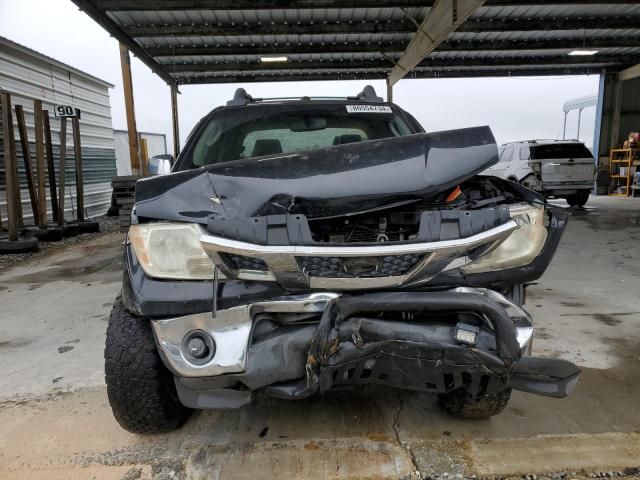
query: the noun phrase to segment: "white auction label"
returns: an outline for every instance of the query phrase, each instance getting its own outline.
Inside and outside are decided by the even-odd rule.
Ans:
[[[391,107],[384,105],[374,105],[362,104],[360,105],[346,105],[347,112],[350,113],[392,113]]]

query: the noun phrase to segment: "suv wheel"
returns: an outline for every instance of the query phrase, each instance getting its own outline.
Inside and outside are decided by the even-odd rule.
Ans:
[[[589,197],[590,191],[588,190],[582,190],[577,193],[572,195],[569,195],[566,199],[569,205],[573,207],[573,206],[577,206],[582,207],[587,203]]]
[[[116,420],[125,429],[133,433],[158,433],[171,431],[183,426],[192,411],[179,402],[172,374],[165,367],[158,353],[149,319],[134,316],[126,310],[119,295],[110,315],[106,338],[105,356],[105,378],[109,402]]]
[[[446,394],[441,394],[439,397],[440,403],[444,409],[454,416],[467,419],[483,419],[500,414],[506,407],[510,399],[511,393],[511,389],[507,389],[495,394],[489,394],[476,398],[471,397],[465,389],[458,389]]]

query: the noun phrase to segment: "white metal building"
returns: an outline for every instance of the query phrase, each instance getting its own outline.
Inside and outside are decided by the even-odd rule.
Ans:
[[[117,171],[118,176],[127,176],[132,174],[129,148],[128,133],[126,130],[113,130]],[[146,132],[138,132],[139,138],[147,141],[148,158],[158,155],[167,153],[166,134]]]
[[[71,105],[81,110],[80,124],[84,180],[84,203],[87,215],[91,217],[104,214],[110,205],[111,195],[110,178],[116,174],[116,164],[109,92],[114,85],[0,36],[0,89],[10,93],[13,107],[18,104],[24,107],[32,160],[35,168],[35,138],[33,112],[33,99],[42,99],[44,109],[50,110],[53,149],[57,170],[59,151],[59,120],[53,116],[53,105],[58,104]],[[67,142],[65,218],[74,218],[76,201],[75,172],[71,126],[69,121],[67,127]],[[16,120],[15,110],[13,116],[19,166],[23,209],[26,224],[32,224],[32,216]],[[4,176],[4,163],[0,146],[0,205],[2,217],[6,219],[6,190]],[[48,214],[51,222],[51,206],[47,197]],[[2,131],[0,127],[0,145],[2,145]]]

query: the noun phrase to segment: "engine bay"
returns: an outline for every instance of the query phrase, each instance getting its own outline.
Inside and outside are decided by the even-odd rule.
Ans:
[[[521,197],[504,185],[506,181],[493,178],[480,176],[469,180],[447,192],[443,192],[430,199],[420,199],[392,208],[356,215],[333,218],[309,219],[309,226],[314,241],[325,243],[377,243],[410,241],[417,240],[423,211],[451,211],[483,209],[522,201]]]

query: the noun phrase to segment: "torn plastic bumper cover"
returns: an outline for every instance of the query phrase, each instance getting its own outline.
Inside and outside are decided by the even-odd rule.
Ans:
[[[361,379],[373,378],[372,383],[391,383],[398,387],[442,393],[464,387],[473,395],[498,392],[509,387],[533,393],[557,397],[566,397],[574,385],[580,370],[574,365],[564,360],[521,357],[522,349],[517,340],[516,325],[503,308],[490,298],[465,292],[393,292],[388,293],[336,298],[326,309],[313,339],[307,362],[307,382],[312,393],[324,391],[355,376]],[[348,335],[354,330],[353,319],[355,315],[374,314],[381,311],[388,312],[417,311],[422,312],[462,311],[479,313],[493,326],[495,346],[484,349],[471,347],[457,342],[435,341],[427,338],[417,341],[410,338],[398,339],[392,329],[388,329],[389,336],[379,335],[389,323],[375,320],[359,321],[357,338],[368,338],[376,340],[360,345],[349,341]]]
[[[387,292],[348,296],[321,294],[246,306],[245,314],[237,306],[234,315],[226,317],[222,311],[222,322],[204,314],[154,321],[154,331],[166,364],[174,371],[179,396],[185,405],[197,408],[236,408],[251,401],[252,391],[263,391],[270,396],[295,399],[323,393],[336,386],[373,383],[398,388],[444,394],[462,387],[473,396],[495,393],[508,388],[554,397],[566,397],[574,387],[580,370],[569,361],[525,356],[529,351],[533,329],[526,312],[491,290],[463,288],[440,292]],[[220,358],[211,360],[217,366],[212,370],[202,365],[195,367],[185,362],[179,347],[183,334],[196,326],[211,333],[216,342],[234,335],[233,345],[243,345],[242,350],[225,350],[225,342],[220,342]],[[282,325],[260,338],[252,337],[256,318],[274,311],[321,313],[320,322]],[[462,318],[469,314],[482,323],[472,344],[465,344],[455,337],[460,324],[428,320],[440,318],[444,311]],[[408,321],[400,319],[407,311],[424,319]],[[218,324],[218,331],[208,329],[208,320]],[[512,306],[519,314],[508,314],[506,306]],[[226,360],[226,367],[217,364]]]

